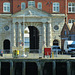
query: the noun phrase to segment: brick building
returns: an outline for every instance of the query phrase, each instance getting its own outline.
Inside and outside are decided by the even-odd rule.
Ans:
[[[69,39],[75,41],[75,22],[74,22],[71,28],[69,36]]]
[[[1,37],[0,42],[1,43],[3,44],[0,45],[0,49],[6,49],[4,50],[8,49],[12,50],[12,47],[18,47],[19,45],[18,43],[21,39],[24,43],[24,30],[27,26],[28,27],[30,32],[29,31],[30,35],[30,49],[36,49],[41,52],[44,47],[51,47],[53,45],[59,45],[61,48],[61,37],[60,37],[62,29],[66,20],[67,24],[68,22],[70,29],[72,25],[72,22],[74,22],[75,17],[73,17],[75,12],[75,1],[73,0],[69,1],[71,0],[0,0],[0,36],[1,34],[0,39]],[[7,44],[8,46],[5,45]]]
[[[71,40],[75,41],[75,22],[74,22],[70,30],[69,24],[68,26],[66,23],[65,23],[62,29],[61,34],[61,49],[64,50],[64,41],[67,40]]]
[[[68,40],[69,36],[68,38],[70,30],[69,26],[65,23],[62,29],[61,34],[61,49],[64,50],[64,41],[67,40]]]

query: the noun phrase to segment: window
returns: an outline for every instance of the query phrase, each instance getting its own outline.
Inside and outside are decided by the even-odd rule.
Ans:
[[[24,10],[26,6],[24,2],[22,2],[21,5],[21,10]]]
[[[6,2],[4,3],[3,4],[3,12],[10,12],[10,3]]]
[[[57,26],[56,24],[54,27],[55,30],[58,30],[59,28],[58,24]]]
[[[53,12],[59,12],[59,3],[53,3]]]
[[[35,1],[28,1],[28,7],[31,6],[35,7]]]
[[[53,43],[53,45],[59,45],[59,41],[58,40],[54,40]]]
[[[68,3],[68,12],[72,12],[75,13],[75,3]]]
[[[75,23],[75,20],[73,19],[69,19],[68,23],[73,24],[74,21]]]
[[[9,30],[9,26],[5,26],[4,28],[7,32]]]
[[[29,43],[30,45],[29,38],[29,37],[25,37],[25,48],[29,48]]]
[[[42,9],[42,3],[40,2],[38,2],[38,9]]]

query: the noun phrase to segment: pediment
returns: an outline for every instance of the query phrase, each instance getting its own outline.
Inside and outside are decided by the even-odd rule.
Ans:
[[[11,16],[14,17],[24,17],[22,16],[29,17],[48,17],[52,16],[48,13],[44,11],[38,9],[34,7],[30,7],[28,8],[27,8],[23,10],[21,10],[21,11],[16,13]]]

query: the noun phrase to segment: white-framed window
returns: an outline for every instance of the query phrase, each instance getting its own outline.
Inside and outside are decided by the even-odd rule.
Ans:
[[[42,3],[40,2],[38,2],[38,9],[42,9]]]
[[[75,20],[73,19],[69,19],[68,22],[69,24],[73,24],[74,21],[75,23]]]
[[[68,12],[71,13],[75,13],[75,3],[68,3]]]
[[[4,2],[3,5],[3,12],[10,12],[10,3],[6,2]]]
[[[21,4],[21,10],[24,10],[26,7],[26,5],[23,1]]]
[[[29,38],[30,37],[25,37],[25,48],[29,48],[30,43]]]
[[[35,7],[35,1],[28,1],[28,7],[31,6]]]
[[[59,12],[59,3],[55,3],[57,2],[53,3],[53,12]]]

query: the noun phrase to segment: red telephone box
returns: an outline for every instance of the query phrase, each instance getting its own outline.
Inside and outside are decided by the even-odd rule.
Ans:
[[[44,48],[44,55],[51,55],[51,48]]]

